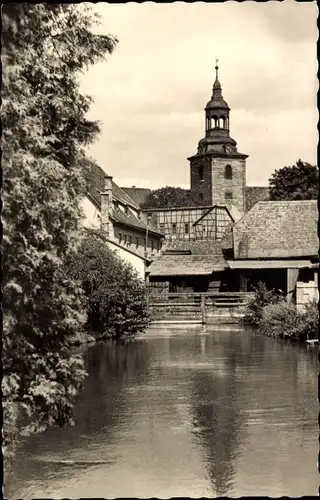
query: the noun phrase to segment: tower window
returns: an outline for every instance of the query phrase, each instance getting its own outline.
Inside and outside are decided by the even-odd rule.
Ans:
[[[199,200],[202,201],[203,201],[203,193],[199,193],[198,197],[199,195]]]
[[[226,165],[225,170],[225,179],[232,179],[233,176],[232,169],[231,165]]]
[[[200,181],[204,180],[204,177],[203,166],[200,166],[199,169],[199,179]]]
[[[224,116],[223,116],[219,118],[219,127],[225,129],[227,128],[227,118]]]
[[[232,200],[233,198],[232,192],[231,191],[227,191],[225,194],[225,199],[228,200]]]
[[[189,234],[189,224],[187,223],[185,223],[185,234]]]
[[[176,234],[176,223],[173,223],[172,226],[172,234]]]

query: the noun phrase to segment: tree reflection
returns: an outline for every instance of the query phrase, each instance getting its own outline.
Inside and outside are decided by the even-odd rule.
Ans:
[[[75,409],[75,425],[60,429],[52,428],[41,434],[26,439],[16,457],[16,463],[11,475],[7,480],[11,496],[22,485],[26,486],[39,478],[56,477],[57,481],[62,481],[66,473],[65,468],[59,462],[71,461],[80,464],[75,467],[71,466],[67,470],[69,476],[75,474],[82,462],[85,470],[87,462],[99,460],[111,464],[115,459],[110,450],[116,439],[116,433],[118,426],[122,424],[125,419],[131,419],[133,398],[128,398],[126,391],[127,385],[138,385],[142,379],[148,375],[149,367],[150,349],[145,341],[136,341],[128,344],[100,343],[89,348],[85,354],[85,362],[89,375],[86,380],[83,391],[79,394]]]
[[[130,419],[131,412],[129,407],[133,402],[127,398],[125,388],[130,384],[137,384],[148,375],[150,354],[147,343],[136,341],[129,344],[100,343],[89,348],[85,354],[85,363],[89,374],[85,382],[83,390],[79,395],[75,407],[75,425],[64,428],[52,428],[37,436],[32,436],[23,443],[17,460],[24,460],[25,453],[32,457],[36,456],[41,457],[49,453],[58,460],[60,456],[67,460],[74,453],[81,453],[85,456],[91,445],[97,442],[99,434],[103,436],[103,441],[111,443],[117,427],[121,422],[121,414]]]
[[[235,461],[244,433],[244,418],[241,413],[238,399],[235,374],[236,362],[232,355],[221,360],[221,358],[216,360],[216,365],[220,366],[219,370],[214,368],[215,360],[214,350],[210,349],[210,353],[213,357],[213,371],[197,371],[192,374],[193,389],[190,401],[193,415],[193,431],[196,437],[200,442],[204,450],[207,471],[214,491],[220,496],[231,492],[235,470]]]
[[[88,350],[85,357],[86,365],[89,375],[82,393],[79,398],[76,408],[76,417],[77,427],[83,427],[84,432],[91,432],[102,428],[106,431],[114,427],[125,406],[129,403],[124,390],[126,386],[139,384],[149,373],[150,350],[147,343],[143,341],[136,340],[125,344],[109,342],[97,344]]]

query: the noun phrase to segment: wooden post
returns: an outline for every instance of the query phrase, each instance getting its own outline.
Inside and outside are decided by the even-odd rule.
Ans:
[[[201,297],[201,307],[202,323],[205,324],[206,322],[206,311],[205,307],[206,307],[205,301],[205,297],[203,294]]]
[[[292,268],[288,268],[287,271],[287,291],[286,298],[288,303],[292,302],[293,293],[294,293],[296,287],[298,275],[299,273],[299,269]]]
[[[247,292],[247,277],[243,274],[245,273],[241,273],[240,276],[240,291],[243,292]]]

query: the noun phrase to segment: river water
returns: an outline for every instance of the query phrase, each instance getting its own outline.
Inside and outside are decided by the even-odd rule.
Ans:
[[[12,473],[6,479],[6,499],[33,498],[137,497],[141,498],[200,497],[260,495],[281,496],[317,495],[319,482],[317,469],[318,435],[317,370],[317,350],[277,341],[238,327],[205,328],[193,326],[183,329],[153,328],[127,345],[113,345],[102,343],[86,349],[86,359],[89,375],[76,406],[76,425],[65,429],[52,429],[40,435],[26,439],[19,450]]]

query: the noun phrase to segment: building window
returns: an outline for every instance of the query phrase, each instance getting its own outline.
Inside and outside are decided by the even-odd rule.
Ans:
[[[232,169],[231,165],[226,165],[225,170],[225,178],[228,179],[232,179]]]
[[[176,228],[177,230],[176,225],[176,223],[173,223],[172,226],[172,233],[175,234],[176,234]]]
[[[159,239],[157,242],[157,250],[160,251],[161,247],[161,242]]]
[[[228,200],[232,200],[233,198],[232,192],[231,191],[227,191],[225,194],[225,199]]]
[[[151,239],[151,249],[152,253],[154,249],[154,241],[155,240]]]
[[[128,235],[124,234],[124,244],[128,243],[127,242],[127,236]]]
[[[123,234],[119,233],[119,242],[121,245],[122,241],[122,235]]]
[[[199,200],[202,201],[203,201],[203,193],[199,193]]]
[[[136,237],[136,248],[138,248],[139,244],[139,239],[140,238]]]
[[[163,232],[164,232],[165,228],[165,224],[164,223],[160,223],[159,228],[160,226],[160,231]]]
[[[132,237],[133,236],[129,235],[128,240],[129,245],[132,245]]]
[[[199,180],[202,181],[204,180],[204,175],[203,166],[200,166],[199,169]]]
[[[189,234],[189,223],[185,223],[185,234]]]

